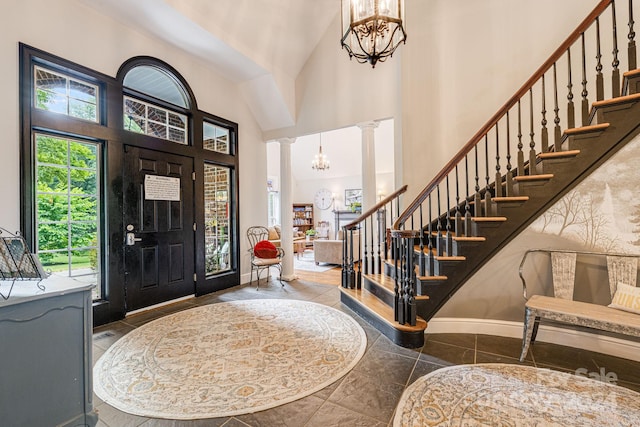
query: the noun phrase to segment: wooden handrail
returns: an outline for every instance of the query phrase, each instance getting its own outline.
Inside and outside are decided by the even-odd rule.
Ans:
[[[407,185],[403,185],[403,186],[396,190],[391,194],[385,198],[380,201],[375,205],[362,214],[356,219],[344,226],[345,229],[349,230],[354,228],[361,222],[368,217],[372,215],[376,212],[382,207],[393,200],[399,195],[404,193],[407,189]]]
[[[579,38],[607,8],[614,0],[602,0],[594,9],[578,26],[564,42],[560,46],[526,82],[493,116],[460,150],[431,181],[405,210],[397,219],[392,226],[392,230],[397,230],[426,199],[436,186],[443,181],[476,145],[498,122],[530,89],[561,57]]]

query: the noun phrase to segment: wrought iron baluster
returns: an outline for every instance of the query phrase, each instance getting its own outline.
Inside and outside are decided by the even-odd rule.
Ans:
[[[456,198],[455,221],[455,230],[456,236],[460,236],[463,234],[462,227],[462,215],[461,210],[462,212],[462,206],[460,203],[459,175],[459,164],[456,164],[455,168],[456,188]]]
[[[440,184],[436,184],[437,194],[437,211],[438,215],[437,232],[437,240],[436,244],[437,250],[437,255],[442,257],[444,250],[442,243],[443,239],[443,228],[442,220],[443,222],[441,207]]]
[[[450,192],[450,187],[449,174],[446,177],[446,207],[445,211],[446,219],[446,225],[447,229],[445,251],[447,255],[451,255],[452,251],[452,232],[451,215]]]
[[[570,48],[567,49],[568,73],[568,82],[567,86],[568,90],[567,99],[567,128],[571,129],[575,128],[575,108],[573,100],[574,96],[572,90],[572,76],[571,53]]]
[[[603,67],[601,61],[602,54],[601,53],[600,25],[599,21],[599,17],[596,17],[596,44],[597,52],[596,57],[597,61],[596,70],[596,100],[600,101],[604,99],[604,86],[602,70]]]
[[[485,182],[486,180],[484,199],[484,216],[489,216],[490,210],[491,199],[490,182],[489,162],[488,143],[488,134],[485,134],[484,140],[485,142]]]
[[[535,142],[534,121],[534,117],[533,113],[534,109],[533,104],[533,88],[529,89],[530,107],[530,137],[531,139],[529,144],[530,148],[529,153],[529,175],[536,175],[536,159]]]
[[[507,162],[506,166],[507,172],[505,178],[506,183],[505,188],[505,195],[509,197],[513,195],[513,177],[511,160],[510,135],[510,123],[509,110],[506,113],[506,123],[507,143],[506,141],[507,149],[507,157],[506,155]]]
[[[525,175],[524,160],[524,154],[523,149],[524,145],[522,141],[522,123],[521,104],[521,100],[518,100],[518,133],[517,135],[518,139],[518,143],[517,148],[518,146],[517,161],[517,175],[523,176]]]
[[[429,212],[428,219],[428,241],[427,239],[428,251],[426,261],[425,271],[421,271],[421,275],[430,274],[428,275],[433,275],[434,269],[433,236],[432,223],[433,225],[432,206],[432,194],[429,194],[428,199],[428,208]]]
[[[582,94],[582,103],[581,107],[582,117],[582,126],[587,126],[589,122],[589,106],[587,84],[588,83],[586,75],[586,55],[585,40],[585,36],[584,31],[581,35],[582,51]]]
[[[554,104],[554,151],[561,151],[561,136],[560,119],[559,112],[558,95],[557,72],[557,63],[554,62],[553,67],[553,82]]]
[[[474,206],[474,217],[478,217],[482,216],[482,209],[480,192],[479,179],[479,175],[478,152],[478,144],[476,144],[474,148],[475,160],[475,183]]]
[[[494,197],[501,197],[503,188],[502,187],[502,179],[500,161],[499,137],[499,128],[497,123],[495,127],[496,133],[496,170],[494,188]]]
[[[629,20],[628,25],[629,29],[628,36],[628,45],[627,49],[628,53],[628,71],[637,69],[636,53],[637,54],[636,50],[635,35],[634,27],[633,8],[633,1],[629,0]]]
[[[386,219],[386,211],[384,207],[383,207],[376,212],[377,248],[377,274],[381,274],[383,261],[384,256],[381,250],[382,241],[385,239]]]
[[[368,246],[367,235],[368,237],[367,226],[367,219],[365,219],[362,224],[363,234],[362,242],[364,247],[363,254],[363,258],[361,261],[362,267],[366,274],[370,272],[369,255],[367,247]]]
[[[418,258],[419,274],[423,276],[425,275],[425,256],[424,249],[425,245],[424,244],[425,232],[423,226],[423,205],[421,204],[419,208],[420,228],[419,227],[420,232],[419,237],[419,256]],[[430,240],[431,236],[427,236],[427,240]]]
[[[618,57],[619,49],[618,51],[617,30],[617,24],[616,15],[615,0],[612,4],[612,26],[613,48],[612,52],[613,56],[612,67],[612,97],[615,98],[620,96],[621,92],[621,87],[619,65],[620,62]]]
[[[541,123],[542,127],[541,132],[541,152],[549,152],[548,139],[548,134],[546,114],[546,83],[545,76],[543,73],[542,78],[542,94],[541,98],[542,104],[542,112],[541,110],[542,118]]]
[[[466,190],[465,209],[464,232],[466,236],[471,236],[471,198],[469,188],[469,174],[468,155],[465,155],[465,178]]]

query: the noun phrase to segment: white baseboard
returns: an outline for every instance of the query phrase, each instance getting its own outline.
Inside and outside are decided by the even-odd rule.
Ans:
[[[535,341],[540,341],[593,351],[636,361],[640,361],[640,342],[630,341],[618,338],[565,328],[541,324]],[[426,334],[451,333],[465,333],[494,335],[522,339],[523,327],[522,322],[505,321],[486,319],[456,318],[433,318],[428,323]]]

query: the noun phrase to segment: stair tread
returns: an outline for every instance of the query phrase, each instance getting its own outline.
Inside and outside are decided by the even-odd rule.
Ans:
[[[459,241],[464,242],[464,241],[473,242],[482,242],[486,241],[486,237],[478,236],[454,236],[451,238],[455,241]]]
[[[441,276],[417,276],[417,280],[418,279],[422,281],[443,281],[449,279],[447,278],[449,277],[440,275]]]
[[[412,326],[407,324],[403,325],[395,321],[393,308],[387,305],[373,294],[365,289],[349,289],[340,287],[341,292],[347,295],[351,298],[359,302],[361,306],[365,307],[378,318],[394,328],[401,331],[410,332],[417,332],[424,331],[427,326],[427,322],[418,316],[416,320],[416,325]]]
[[[576,128],[566,129],[564,132],[565,135],[572,135],[576,134],[592,132],[592,131],[603,130],[609,127],[609,123],[601,123],[603,124],[599,124],[586,126]]]
[[[526,196],[506,196],[502,197],[493,197],[491,200],[497,203],[519,202],[528,201],[530,197]]]
[[[475,222],[502,222],[507,221],[507,217],[472,217],[471,220]]]
[[[580,150],[568,150],[566,151],[558,151],[543,153],[538,154],[539,159],[554,159],[561,158],[574,157],[580,154]]]
[[[640,75],[640,69],[633,69],[635,70],[630,70],[623,73],[623,77],[627,78],[636,76]]]
[[[467,257],[463,256],[450,256],[444,255],[442,256],[435,256],[435,259],[439,261],[465,261]]]
[[[597,108],[609,105],[613,105],[621,103],[636,101],[640,100],[640,93],[628,95],[618,97],[605,100],[597,101],[593,102],[593,108]]]
[[[522,181],[530,181],[547,180],[551,179],[555,176],[552,174],[539,174],[535,175],[526,175],[518,176],[514,177],[514,180],[519,182]]]

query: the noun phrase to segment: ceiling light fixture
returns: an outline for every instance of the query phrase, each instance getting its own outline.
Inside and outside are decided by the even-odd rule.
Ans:
[[[342,34],[341,45],[348,51],[350,58],[355,57],[359,63],[369,62],[374,68],[378,61],[383,62],[392,55],[400,43],[406,43],[406,33],[403,26],[404,6],[404,0],[342,0]]]
[[[319,149],[319,153],[315,155],[312,161],[312,169],[322,171],[330,168],[330,163],[326,155],[323,154],[322,149],[322,144],[321,142],[322,136],[321,132],[319,135],[320,139]]]

